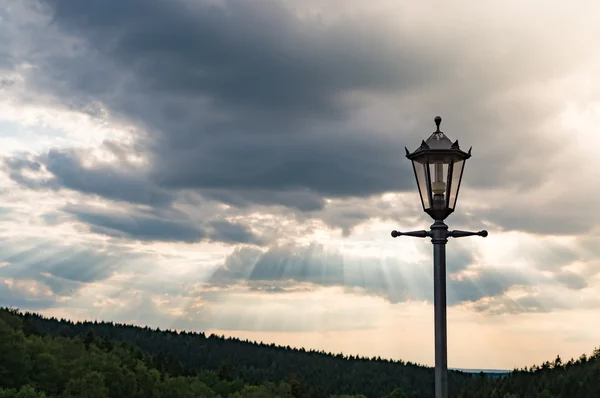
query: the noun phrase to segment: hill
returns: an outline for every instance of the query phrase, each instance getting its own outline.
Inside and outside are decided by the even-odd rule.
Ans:
[[[0,309],[0,354],[20,359],[10,365],[0,364],[0,387],[15,388],[28,384],[50,395],[65,394],[69,387],[94,384],[109,397],[179,397],[300,397],[363,396],[373,398],[389,396],[433,397],[433,369],[408,362],[361,358],[251,342],[194,332],[179,332],[103,322],[71,322],[8,309]],[[590,358],[583,357],[563,364],[560,359],[527,369],[518,370],[502,378],[493,378],[454,371],[449,374],[450,390],[453,397],[500,397],[600,397],[600,353],[597,349]],[[140,394],[139,387],[153,379],[153,388]],[[6,377],[7,372],[13,375],[12,380]],[[129,379],[136,381],[127,385]]]

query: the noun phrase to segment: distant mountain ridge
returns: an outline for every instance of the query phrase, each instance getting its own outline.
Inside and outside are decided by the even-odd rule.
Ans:
[[[483,372],[485,374],[489,373],[492,374],[508,374],[512,372],[512,370],[487,369],[474,369],[456,368],[452,368],[449,370],[453,370],[468,373],[479,373]]]

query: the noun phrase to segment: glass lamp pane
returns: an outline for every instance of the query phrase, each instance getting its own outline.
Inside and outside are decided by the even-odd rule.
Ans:
[[[465,163],[464,159],[454,162],[452,173],[452,180],[450,185],[448,207],[451,209],[455,209],[455,207],[459,190]]]
[[[431,207],[430,194],[429,196],[428,185],[429,187],[426,169],[426,165],[415,161],[413,161],[413,166],[420,196],[422,203],[424,209],[428,209]]]

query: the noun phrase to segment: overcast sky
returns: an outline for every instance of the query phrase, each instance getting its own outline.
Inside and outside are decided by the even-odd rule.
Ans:
[[[404,145],[413,150],[435,129],[433,117],[441,114],[443,132],[474,152],[467,164],[456,213],[447,219],[451,229],[489,230],[491,235],[448,242],[449,366],[467,368],[509,368],[592,352],[600,325],[600,198],[599,156],[600,100],[599,1],[443,1],[281,0],[0,0],[0,304],[73,319],[101,319],[156,327],[199,330],[283,344],[433,364],[433,297],[431,243],[424,239],[390,237],[390,230],[426,229],[432,222],[422,211]]]

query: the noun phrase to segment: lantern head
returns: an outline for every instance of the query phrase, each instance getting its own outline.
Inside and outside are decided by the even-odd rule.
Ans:
[[[466,153],[459,148],[458,140],[453,143],[444,133],[440,131],[441,117],[437,116],[435,121],[437,129],[428,139],[422,142],[420,147],[411,153],[406,148],[406,156],[412,163],[423,208],[434,220],[445,220],[455,209],[466,160],[471,157],[471,149]]]

